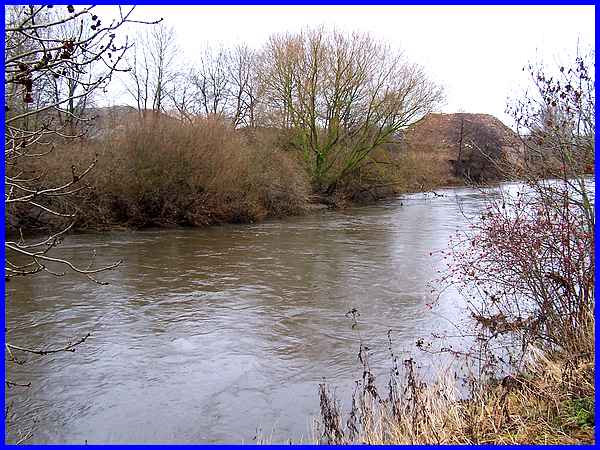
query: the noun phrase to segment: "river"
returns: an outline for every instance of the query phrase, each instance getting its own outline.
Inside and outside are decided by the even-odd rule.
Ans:
[[[200,229],[169,229],[72,235],[60,246],[60,254],[86,266],[91,248],[97,250],[96,264],[105,264],[124,258],[121,268],[99,276],[110,285],[101,287],[75,275],[59,278],[46,274],[8,282],[6,288],[7,338],[12,343],[24,346],[63,345],[90,332],[92,336],[74,352],[39,357],[27,354],[27,364],[7,367],[11,381],[31,382],[31,388],[13,387],[6,392],[24,429],[33,426],[32,443],[201,443],[252,442],[257,433],[267,442],[306,442],[312,439],[311,420],[318,412],[318,384],[324,380],[337,388],[341,398],[346,400],[362,370],[357,360],[358,336],[345,314],[353,308],[358,308],[361,334],[372,350],[372,365],[384,381],[390,367],[386,333],[391,328],[395,352],[402,356],[415,355],[424,369],[437,365],[436,357],[418,352],[414,342],[448,326],[465,315],[463,299],[452,289],[445,290],[439,302],[430,307],[438,294],[430,292],[445,262],[435,251],[444,249],[452,233],[461,228],[484,206],[483,193],[467,188],[453,188],[426,194],[413,194],[375,205],[246,225],[230,225]]]

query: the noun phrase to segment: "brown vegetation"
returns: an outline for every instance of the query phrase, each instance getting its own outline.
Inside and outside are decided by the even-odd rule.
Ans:
[[[313,183],[311,163],[296,146],[294,130],[271,127],[235,128],[224,118],[198,116],[181,121],[161,113],[138,114],[133,108],[114,107],[89,110],[88,116],[94,120],[87,129],[87,136],[76,139],[55,140],[54,150],[42,157],[24,161],[13,168],[35,177],[40,176],[40,187],[64,184],[79,178],[88,166],[97,159],[95,167],[86,175],[84,188],[71,196],[49,199],[48,206],[59,211],[76,211],[75,229],[104,229],[121,226],[138,228],[152,226],[187,225],[195,226],[235,222],[251,222],[270,217],[301,214],[315,201],[337,207],[373,201],[406,192],[427,191],[443,186],[463,184],[465,179],[455,174],[449,161],[453,144],[446,139],[456,131],[447,120],[439,124],[435,117],[453,117],[453,115],[429,115],[406,132],[404,143],[392,140],[373,149],[368,156],[336,183],[334,191],[324,194]],[[72,218],[50,214],[22,205],[8,207],[7,221],[10,230],[44,230],[67,226]],[[342,166],[345,160],[341,158],[331,167]],[[486,128],[482,125],[478,129],[482,134]]]
[[[308,182],[304,172],[289,154],[278,150],[268,136],[260,136],[252,143],[220,120],[199,119],[189,124],[158,118],[132,119],[123,129],[97,140],[81,140],[74,144],[59,147],[47,162],[46,183],[61,182],[77,173],[96,156],[98,160],[95,170],[85,178],[89,187],[70,200],[78,210],[76,227],[80,229],[111,227],[117,225],[137,227],[176,225],[203,225],[227,222],[252,222],[266,217],[298,214],[305,210],[309,193]],[[13,223],[16,227],[24,223]]]
[[[321,417],[316,426],[317,438],[321,443],[334,444],[362,443],[373,444],[581,444],[594,442],[594,358],[559,354],[547,356],[537,355],[517,374],[480,383],[471,381],[468,395],[460,395],[459,382],[451,373],[443,372],[430,385],[424,382],[411,359],[404,361],[404,367],[397,371],[392,371],[385,394],[376,386],[375,377],[367,367],[354,393],[346,422],[339,401],[325,385],[320,386]],[[593,333],[587,336],[593,346]]]
[[[457,113],[453,114],[429,114],[408,128],[404,134],[404,145],[410,151],[429,155],[432,160],[437,162],[437,166],[455,180],[466,180],[474,182],[483,182],[503,179],[506,165],[519,165],[522,159],[522,144],[518,135],[494,116],[486,114]]]

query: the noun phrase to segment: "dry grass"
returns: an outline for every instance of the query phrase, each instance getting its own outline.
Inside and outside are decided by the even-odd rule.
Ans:
[[[401,160],[400,171],[398,175],[404,182],[404,190],[413,192],[418,191],[429,191],[444,186],[461,185],[466,182],[453,176],[451,166],[447,159],[442,154],[414,150],[416,151],[409,151],[402,156]]]
[[[57,184],[72,176],[71,165],[80,173],[98,155],[98,164],[83,181],[91,187],[69,199],[61,200],[64,208],[70,207],[78,211],[77,229],[111,228],[117,225],[137,227],[176,225],[204,225],[228,222],[253,222],[267,217],[300,214],[306,209],[309,196],[309,184],[303,168],[285,152],[278,149],[269,138],[255,137],[251,142],[221,121],[205,119],[189,124],[163,118],[141,120],[134,118],[117,131],[92,140],[84,140],[68,146],[59,146],[43,163],[47,168],[46,184]]]
[[[301,213],[308,195],[308,184],[302,173],[284,153],[275,148],[259,144],[250,145],[238,134],[221,122],[213,120],[199,120],[190,125],[175,122],[147,123],[129,128],[113,142],[103,146],[104,166],[98,169],[95,190],[106,199],[106,195],[115,200],[106,205],[108,210],[126,216],[117,218],[121,222],[133,222],[137,225],[148,225],[148,221],[160,223],[166,221],[182,224],[197,225],[225,222],[252,222],[266,217]]]
[[[375,385],[375,379],[366,365],[364,378],[356,387],[347,421],[343,421],[339,404],[330,390],[321,385],[321,416],[316,429],[322,443],[415,444],[578,444],[594,442],[594,369],[593,352],[576,355],[553,354],[545,355],[537,352],[518,373],[496,380],[477,381],[473,378],[469,380],[470,396],[459,395],[458,379],[445,370],[431,386],[424,383],[416,371],[413,360],[405,360],[403,377],[397,376],[401,371],[395,370],[389,382],[387,396],[381,397]],[[593,344],[593,331],[588,337]]]

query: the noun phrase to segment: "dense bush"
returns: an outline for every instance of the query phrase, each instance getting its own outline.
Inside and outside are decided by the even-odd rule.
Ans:
[[[96,157],[98,163],[86,178],[89,188],[79,192],[71,199],[78,212],[76,227],[81,229],[111,227],[117,225],[136,227],[175,225],[203,225],[226,222],[250,222],[272,216],[299,214],[306,209],[309,187],[303,168],[288,154],[279,150],[269,136],[254,136],[252,142],[222,121],[211,119],[203,119],[187,124],[162,117],[144,119],[132,119],[121,128],[99,138],[90,140],[82,140],[75,145],[57,148],[46,173],[46,182],[59,182],[86,167]],[[25,225],[32,222],[31,211],[19,211],[17,222]]]

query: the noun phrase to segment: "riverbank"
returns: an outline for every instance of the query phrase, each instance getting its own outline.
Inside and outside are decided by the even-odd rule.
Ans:
[[[417,347],[428,354],[453,356],[456,364],[451,371],[423,378],[411,358],[394,356],[391,336],[389,342],[392,374],[384,392],[378,393],[375,373],[368,365],[368,350],[363,341],[368,334],[362,334],[359,358],[363,365],[363,377],[357,384],[347,422],[343,417],[331,391],[321,386],[321,439],[329,443],[412,444],[589,444],[594,442],[594,334],[594,188],[587,177],[575,176],[552,181],[531,179],[526,186],[531,191],[517,190],[497,201],[488,198],[479,220],[471,221],[468,233],[449,239],[448,249],[441,253],[448,264],[435,284],[442,291],[450,287],[456,289],[465,300],[468,320],[454,323],[450,335],[437,330],[429,342],[419,341]],[[471,345],[455,345],[453,338],[472,339]]]
[[[16,169],[42,180],[40,190],[77,181],[77,188],[67,196],[44,196],[44,210],[31,203],[16,203],[7,208],[7,230],[31,233],[62,229],[74,220],[73,231],[105,231],[122,228],[138,229],[151,227],[202,226],[230,223],[252,223],[270,218],[300,215],[326,208],[343,208],[356,204],[366,204],[412,191],[428,191],[442,186],[459,185],[465,181],[452,175],[450,165],[430,152],[401,151],[396,148],[377,148],[368,160],[335,184],[335,188],[324,192],[311,177],[309,167],[312,162],[292,146],[293,137],[280,130],[272,129],[234,130],[224,121],[213,119],[199,119],[192,123],[185,123],[166,118],[141,119],[133,116],[113,130],[106,130],[93,137],[56,145],[52,153],[43,158],[35,159]]]
[[[458,444],[463,445],[486,444],[532,444],[536,445],[557,444],[593,444],[595,440],[593,327],[585,351],[575,356],[559,353],[530,355],[531,359],[522,370],[502,378],[483,381],[469,380],[469,398],[460,398],[457,378],[447,373],[440,374],[436,382],[428,385],[422,381],[412,360],[405,360],[405,378],[392,375],[389,384],[389,395],[380,397],[369,371],[353,398],[352,407],[347,416],[342,414],[331,391],[321,386],[321,417],[317,429],[323,443],[348,444],[357,443],[394,445],[437,444]]]

